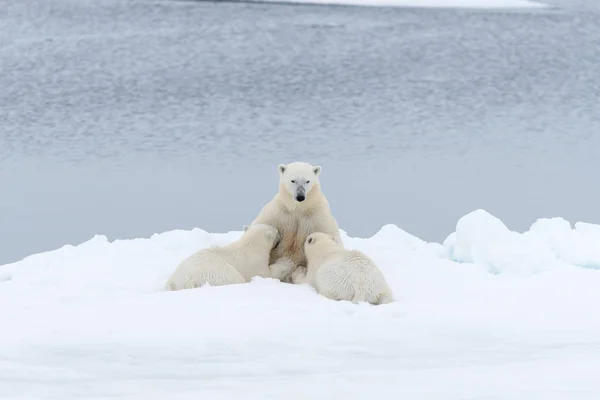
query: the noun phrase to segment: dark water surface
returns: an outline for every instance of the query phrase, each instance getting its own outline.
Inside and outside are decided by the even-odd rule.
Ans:
[[[552,9],[491,11],[297,6],[196,2],[27,0],[2,3],[0,24],[0,264],[37,252],[82,242],[97,233],[114,238],[147,237],[156,232],[197,227],[210,231],[238,230],[251,221],[277,188],[277,164],[301,159],[323,166],[322,185],[341,228],[354,236],[371,236],[384,224],[392,223],[427,240],[441,241],[453,230],[459,216],[481,207],[501,218],[511,229],[524,230],[538,217],[560,216],[572,221],[600,222],[600,15],[594,2],[555,2]]]

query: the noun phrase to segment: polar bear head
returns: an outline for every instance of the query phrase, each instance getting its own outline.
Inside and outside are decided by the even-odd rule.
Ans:
[[[280,190],[285,190],[285,192],[291,196],[293,200],[300,203],[305,201],[309,196],[312,188],[319,185],[319,180],[318,178],[321,171],[321,166],[314,166],[305,162],[293,162],[286,165],[282,164],[278,166],[280,177]]]
[[[255,224],[251,225],[244,225],[242,239],[246,241],[269,249],[273,249],[277,247],[281,239],[280,234],[276,228],[270,225],[264,224]]]
[[[322,232],[313,232],[306,237],[304,244],[304,248],[306,256],[309,260],[314,257],[318,257],[322,253],[335,248],[339,248],[341,246],[336,241],[334,237]]]

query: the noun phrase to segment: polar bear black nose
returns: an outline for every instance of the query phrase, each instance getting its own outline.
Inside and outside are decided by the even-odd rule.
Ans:
[[[296,200],[299,202],[301,202],[305,200],[305,196],[301,194],[300,194],[296,196]]]

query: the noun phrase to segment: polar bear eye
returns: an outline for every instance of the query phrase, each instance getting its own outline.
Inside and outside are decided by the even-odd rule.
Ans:
[[[296,181],[295,180],[291,180],[291,183],[296,183]]]
[[[308,239],[308,243],[311,244],[313,242],[313,238],[312,237]]]
[[[310,181],[306,181],[307,184],[311,182]]]

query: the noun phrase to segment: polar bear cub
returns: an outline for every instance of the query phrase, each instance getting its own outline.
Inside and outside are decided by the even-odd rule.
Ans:
[[[296,268],[292,273],[292,283],[308,283],[315,288],[317,292],[330,299],[352,301],[353,303],[366,302],[376,305],[390,303],[393,299],[393,294],[382,273],[371,259],[363,253],[357,250],[348,250],[336,242],[333,237],[321,232],[315,232],[308,236],[304,244],[305,252],[308,262],[306,268]]]
[[[244,283],[249,282],[254,276],[269,277],[281,279],[293,269],[293,263],[288,259],[282,259],[274,265],[269,265],[270,251],[280,243],[280,236],[276,228],[265,224],[257,224],[249,227],[244,227],[244,231],[240,239],[228,245],[220,247],[214,247],[203,249],[191,255],[180,263],[166,284],[166,290],[180,290],[200,287],[207,283],[213,286]]]
[[[274,263],[281,259],[291,259],[296,266],[306,266],[306,259],[303,247],[306,237],[313,232],[323,232],[335,238],[338,243],[342,243],[337,222],[333,216],[327,199],[321,189],[319,178],[322,168],[305,162],[296,161],[286,165],[282,164],[278,165],[279,179],[279,189],[271,201],[264,206],[252,224],[262,223],[274,226],[281,233],[281,244],[271,252],[270,262]],[[289,282],[292,278],[286,277],[284,281]]]

